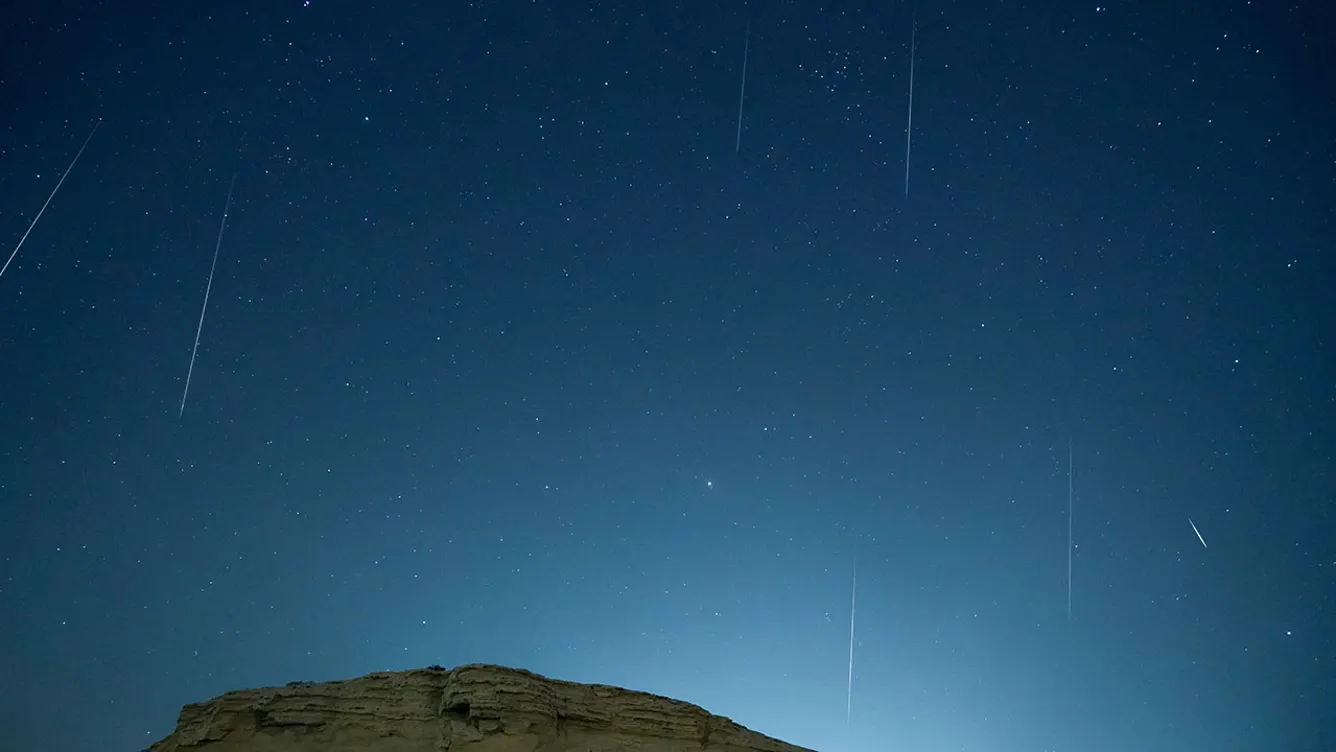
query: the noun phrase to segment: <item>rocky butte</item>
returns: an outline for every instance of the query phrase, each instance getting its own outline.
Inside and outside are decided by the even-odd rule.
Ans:
[[[316,752],[686,752],[813,752],[763,735],[686,702],[622,688],[554,680],[524,670],[477,664],[447,669],[436,667],[398,672],[382,672],[348,680],[316,683],[296,682],[280,687],[233,691],[205,702],[184,706],[173,734],[151,746],[147,752]]]

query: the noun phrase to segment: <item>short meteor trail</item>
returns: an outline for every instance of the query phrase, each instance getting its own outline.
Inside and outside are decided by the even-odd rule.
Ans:
[[[0,269],[0,278],[4,274],[31,232],[51,202],[66,178],[73,168],[96,132],[101,123],[99,119],[54,188],[50,195],[30,224],[4,265]]]
[[[746,25],[744,48],[744,58],[742,70],[742,74],[737,123],[737,131],[735,145],[735,153],[740,152],[740,139],[742,123],[743,110],[743,106],[745,98],[745,85],[748,59],[749,55],[750,23],[749,19]]]
[[[237,175],[235,172],[230,184],[217,238],[210,273],[207,284],[193,348],[178,417],[180,418],[183,414],[193,370],[212,284],[214,276],[223,234],[232,199],[233,191]]]
[[[1193,522],[1189,517],[1189,522],[1194,532],[1205,549],[1207,546],[1202,536]]]
[[[849,654],[848,678],[846,717],[846,725],[849,725],[851,717],[852,695],[853,662],[854,652],[854,621],[856,605],[856,564],[855,562],[853,578],[853,585],[851,599],[851,608]]]
[[[912,141],[912,119],[914,76],[916,44],[916,32],[917,26],[915,18],[912,26],[911,37],[911,61],[909,83],[909,102],[906,135],[906,147],[904,193],[907,200],[909,193],[910,167],[910,153]]]

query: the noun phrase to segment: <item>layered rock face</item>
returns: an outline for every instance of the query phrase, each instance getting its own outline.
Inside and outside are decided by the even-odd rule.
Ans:
[[[523,670],[487,665],[467,665],[448,670],[437,667],[399,672],[376,673],[355,679],[230,692],[207,702],[184,706],[173,734],[149,748],[148,752],[316,752],[687,752],[811,752],[752,731],[694,705],[638,691],[554,680]]]

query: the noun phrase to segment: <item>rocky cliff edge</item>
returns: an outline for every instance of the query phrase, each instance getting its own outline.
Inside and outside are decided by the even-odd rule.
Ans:
[[[314,683],[298,682],[279,687],[233,691],[209,701],[184,706],[173,734],[150,747],[147,752],[418,752],[696,752],[812,752],[760,734],[691,704],[639,691],[549,679],[524,670],[477,664],[448,669],[436,667],[398,672],[381,672],[349,680]]]

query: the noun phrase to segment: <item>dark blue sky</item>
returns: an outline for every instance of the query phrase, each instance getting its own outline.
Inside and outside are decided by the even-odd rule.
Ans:
[[[97,131],[0,281],[0,720],[15,749],[140,749],[171,731],[178,707],[230,689],[437,664],[492,662],[681,697],[769,734],[823,750],[1336,750],[1336,516],[1333,505],[1336,153],[1331,12],[1321,3],[930,2],[364,3],[287,0],[263,3],[55,3],[10,10],[0,28],[0,244],[7,259],[99,118]],[[236,179],[183,413],[178,415],[225,202]],[[858,583],[851,715],[846,721],[851,589]],[[912,36],[915,40],[911,169],[904,195]],[[1074,515],[1068,518],[1068,442],[1074,467]]]

